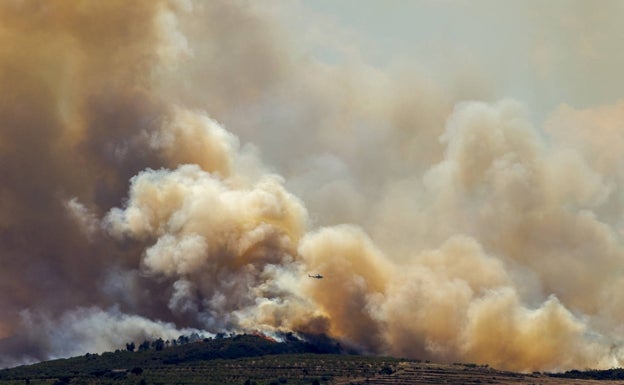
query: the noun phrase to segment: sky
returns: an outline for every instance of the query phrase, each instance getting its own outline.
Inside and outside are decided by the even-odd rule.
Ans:
[[[513,2],[479,1],[399,1],[383,2],[366,1],[310,1],[302,3],[306,9],[319,14],[327,22],[351,37],[351,41],[364,61],[385,68],[399,63],[420,68],[439,81],[445,83],[461,80],[461,75],[479,76],[488,86],[482,95],[466,95],[467,97],[516,98],[526,104],[538,119],[542,119],[559,104],[564,103],[580,108],[610,103],[620,98],[621,80],[614,76],[624,59],[617,47],[624,33],[617,23],[623,7],[619,1],[605,1],[598,7],[586,1]],[[316,53],[321,60],[337,60],[327,45],[319,44]]]
[[[25,0],[0,2],[0,301],[0,367],[123,348],[127,342],[192,334],[293,332],[301,336],[324,334],[360,352],[448,362],[471,362],[520,371],[608,368],[623,365],[624,249],[624,100],[621,1],[562,1],[205,1],[179,0],[42,2]],[[310,279],[307,274],[323,274],[323,279]]]

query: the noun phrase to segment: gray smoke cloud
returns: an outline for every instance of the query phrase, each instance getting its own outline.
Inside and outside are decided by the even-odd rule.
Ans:
[[[252,331],[322,333],[367,352],[436,360],[477,362],[518,371],[618,366],[621,362],[623,256],[622,139],[623,102],[580,108],[562,103],[537,124],[526,104],[496,95],[497,75],[451,67],[462,80],[453,86],[408,65],[374,66],[350,44],[327,43],[347,57],[332,64],[307,53],[301,42],[326,43],[328,34],[348,42],[351,35],[325,19],[307,35],[291,25],[306,5],[295,3],[161,1],[60,3],[10,2],[0,4],[0,87],[6,91],[0,102],[0,339],[0,366],[119,348],[126,342],[158,337],[169,339],[184,334]],[[322,280],[308,279],[307,273],[322,273]]]

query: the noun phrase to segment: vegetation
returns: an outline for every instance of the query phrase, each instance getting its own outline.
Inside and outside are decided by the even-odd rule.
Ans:
[[[611,381],[620,380],[624,380],[624,369],[620,368],[613,368],[615,369],[601,370],[584,370],[586,371],[573,370],[562,373],[549,373],[548,375],[552,377],[562,378],[577,379],[600,380],[613,380]]]
[[[319,344],[302,341],[288,335],[285,342],[276,342],[260,336],[248,335],[240,335],[229,338],[206,339],[188,343],[167,344],[161,340],[143,342],[135,351],[134,344],[128,344],[125,351],[119,350],[113,353],[90,354],[80,357],[43,362],[38,364],[7,369],[0,371],[0,384],[36,385],[107,384],[254,384],[258,385],[299,384],[328,384],[335,376],[344,375],[355,367],[364,374],[373,375],[379,371],[392,372],[392,364],[398,360],[340,355],[340,346],[323,341]]]

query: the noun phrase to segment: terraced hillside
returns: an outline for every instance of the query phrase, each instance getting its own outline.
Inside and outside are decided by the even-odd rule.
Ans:
[[[255,336],[237,336],[220,340],[210,340],[157,350],[145,350],[138,352],[120,351],[115,353],[91,354],[74,358],[44,362],[0,371],[0,384],[14,385],[121,384],[161,384],[228,384],[251,385],[310,384],[353,384],[506,384],[624,384],[624,380],[618,381],[602,381],[574,378],[558,378],[543,374],[522,374],[499,371],[487,367],[470,364],[454,364],[446,365],[392,358],[339,354],[326,354],[317,346],[293,340],[281,344]],[[572,372],[569,376],[595,376],[593,378],[619,378],[620,372]]]
[[[540,373],[528,374],[500,371],[489,368],[471,365],[459,364],[438,364],[409,361],[402,361],[397,364],[393,373],[378,373],[370,377],[358,378],[336,378],[333,383],[338,384],[363,385],[367,384],[386,385],[391,384],[395,385],[402,384],[447,384],[451,385],[470,384],[531,384],[552,385],[575,384],[579,385],[600,384],[624,384],[624,381],[612,381],[569,378],[559,378]]]

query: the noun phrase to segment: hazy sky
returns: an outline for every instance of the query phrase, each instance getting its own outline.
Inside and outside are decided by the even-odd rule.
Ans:
[[[624,38],[624,28],[619,21],[624,13],[624,3],[616,0],[602,1],[598,4],[590,1],[561,0],[547,1],[448,1],[444,0],[400,1],[351,0],[339,1],[304,1],[301,6],[330,27],[324,34],[336,33],[335,49],[324,40],[310,48],[320,59],[329,61],[346,60],[344,52],[354,53],[367,63],[384,68],[399,65],[416,68],[442,83],[465,82],[484,82],[482,94],[466,95],[470,97],[484,96],[489,99],[508,97],[516,98],[526,104],[537,118],[542,119],[561,102],[580,108],[614,102],[621,98],[624,80],[619,74],[624,64],[624,55],[620,48]],[[307,31],[314,30],[316,26],[306,25]]]

